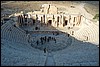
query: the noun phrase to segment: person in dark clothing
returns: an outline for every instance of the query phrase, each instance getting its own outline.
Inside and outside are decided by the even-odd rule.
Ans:
[[[13,26],[16,27],[15,23]]]
[[[45,38],[43,36],[42,38],[42,42],[44,43],[45,42]]]
[[[55,38],[51,37],[51,41],[52,40]]]
[[[44,53],[46,53],[46,48],[44,48]]]
[[[41,41],[42,46],[43,45],[43,41]]]
[[[38,27],[35,27],[35,30],[38,30]]]
[[[46,41],[47,39],[45,35],[44,39],[46,43]]]
[[[55,43],[56,43],[56,39],[54,38]]]
[[[30,42],[28,38],[28,44]]]
[[[45,40],[44,36],[42,39],[43,40]]]
[[[47,42],[49,42],[49,38],[47,38]]]
[[[50,41],[51,39],[51,37],[47,37],[49,38]]]
[[[52,32],[53,34],[54,36],[54,32]]]
[[[39,43],[38,39],[36,43],[37,43],[38,46]]]
[[[32,48],[33,46],[33,44],[31,43]]]
[[[41,36],[40,40],[41,38],[41,43],[43,46],[43,38]]]
[[[69,33],[68,36],[69,38]]]

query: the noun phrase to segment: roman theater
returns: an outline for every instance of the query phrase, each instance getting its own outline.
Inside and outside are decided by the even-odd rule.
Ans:
[[[63,7],[58,5],[52,4],[42,4],[40,8],[40,10],[27,12],[21,11],[18,13],[16,13],[9,15],[9,18],[3,18],[5,19],[0,22],[2,22],[1,27],[1,65],[4,66],[98,66],[99,64],[99,20],[98,22],[97,20],[95,24],[94,21],[90,19],[94,17],[91,14],[87,13],[85,9],[83,9],[84,5],[84,3],[77,6],[71,5],[70,8],[64,7],[67,9],[65,10],[59,10],[59,7]]]

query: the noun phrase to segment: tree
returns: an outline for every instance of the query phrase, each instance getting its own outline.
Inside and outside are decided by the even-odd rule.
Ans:
[[[99,14],[97,14],[92,18],[95,19],[99,20]]]

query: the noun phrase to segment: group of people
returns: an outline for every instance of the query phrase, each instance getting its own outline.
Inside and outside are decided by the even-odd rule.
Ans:
[[[55,41],[56,44],[56,40],[55,37],[51,37],[51,36],[48,37],[44,36],[46,37],[41,37],[39,42],[39,40],[36,41],[37,45],[40,43],[43,45],[43,44],[51,41]]]
[[[56,38],[54,37],[48,36],[50,37],[45,36],[44,37],[40,37],[40,39],[36,41],[37,46],[38,45],[41,44],[42,45],[51,41],[54,41],[56,44]],[[46,54],[47,48],[42,49],[44,50],[44,54],[45,52]]]

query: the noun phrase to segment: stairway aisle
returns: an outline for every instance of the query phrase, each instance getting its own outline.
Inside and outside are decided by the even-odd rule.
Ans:
[[[45,66],[55,66],[55,64],[53,56],[51,53],[47,53],[47,58],[46,59]]]

